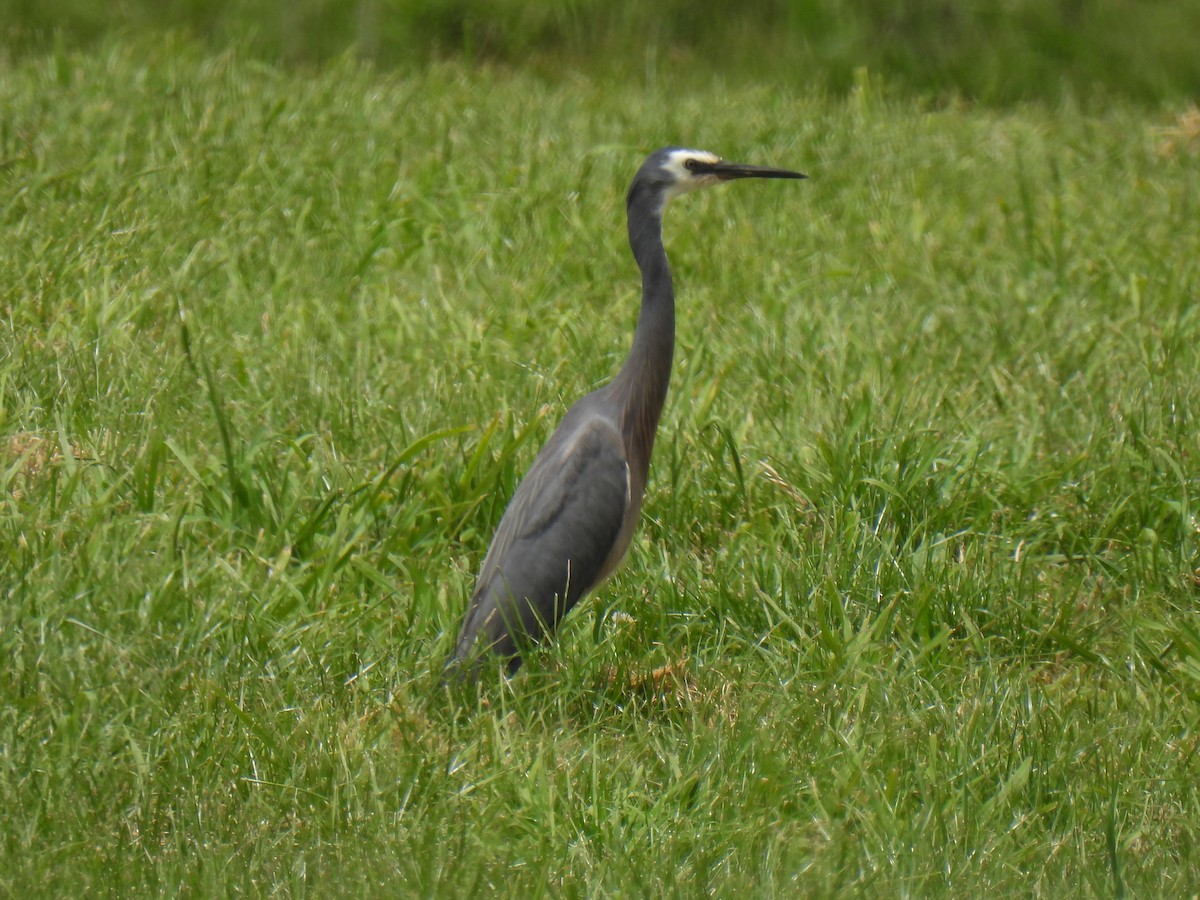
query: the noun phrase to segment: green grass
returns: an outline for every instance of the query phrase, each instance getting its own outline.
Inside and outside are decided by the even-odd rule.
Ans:
[[[699,81],[714,77],[728,83],[800,86],[844,94],[864,67],[906,90],[1002,105],[1031,101],[1103,103],[1114,97],[1156,105],[1194,100],[1200,80],[1195,36],[1200,30],[1200,5],[1193,0],[749,0],[723,7],[698,6],[693,0],[470,0],[348,0],[115,0],[0,0],[0,58],[41,53],[51,47],[88,48],[116,30],[151,36],[163,28],[182,30],[218,50],[235,41],[245,52],[274,63],[312,65],[350,53],[382,67],[411,71],[433,60],[450,59],[588,77],[597,71]]]
[[[345,61],[297,74],[182,43],[118,42],[11,63],[0,78],[0,660],[0,894],[568,895],[1190,895],[1200,890],[1200,628],[1196,507],[1200,499],[1200,141],[1177,111],[938,108],[862,86],[843,99],[769,87],[565,80],[452,64],[387,76]],[[635,320],[638,279],[623,239],[623,188],[646,150],[676,142],[808,171],[810,182],[742,184],[680,200],[666,222],[680,303],[677,363],[640,530],[626,565],[519,677],[458,708],[437,688],[439,671],[504,501],[566,405],[619,367]]]

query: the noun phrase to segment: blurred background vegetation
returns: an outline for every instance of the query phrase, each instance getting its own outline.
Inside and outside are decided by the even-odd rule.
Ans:
[[[772,82],[839,93],[851,88],[862,69],[892,90],[999,105],[1030,101],[1092,104],[1120,100],[1159,105],[1200,96],[1200,0],[749,0],[724,8],[691,0],[659,0],[654,4],[605,0],[215,0],[0,0],[0,51],[8,59],[54,49],[84,49],[113,33],[180,31],[220,49],[234,44],[265,61],[305,66],[351,52],[381,67],[402,69],[453,56],[477,64],[530,67],[551,77],[579,71],[593,77],[627,77]]]

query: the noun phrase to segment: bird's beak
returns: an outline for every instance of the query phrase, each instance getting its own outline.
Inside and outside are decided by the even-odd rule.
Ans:
[[[693,170],[700,174],[706,174],[714,176],[720,180],[724,181],[742,178],[772,178],[805,179],[806,175],[786,169],[735,163],[722,160],[714,163],[702,165]]]

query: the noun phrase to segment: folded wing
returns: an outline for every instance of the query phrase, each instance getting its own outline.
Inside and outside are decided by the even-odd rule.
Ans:
[[[630,474],[621,435],[614,422],[601,416],[581,417],[569,413],[533,464],[511,500],[483,564],[475,592],[456,646],[454,659],[460,662],[488,649],[511,659],[510,670],[520,665],[520,652],[555,628],[563,615],[603,577],[605,564],[615,547],[630,501]]]

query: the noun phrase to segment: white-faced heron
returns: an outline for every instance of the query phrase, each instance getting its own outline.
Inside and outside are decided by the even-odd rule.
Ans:
[[[629,356],[614,380],[574,403],[537,457],[510,501],[485,558],[448,670],[473,675],[488,651],[506,660],[510,674],[520,666],[522,653],[554,629],[569,610],[618,566],[629,546],[642,503],[655,436],[668,387],[673,355],[675,318],[672,280],[662,240],[662,218],[667,202],[688,191],[739,178],[805,178],[800,172],[731,163],[709,152],[670,147],[651,153],[634,178],[627,196],[628,240],[642,275],[643,290],[640,313]]]

